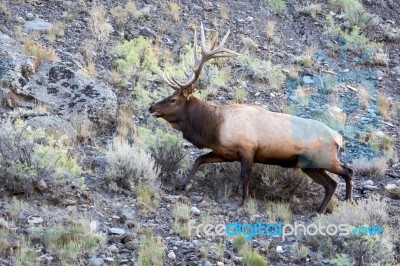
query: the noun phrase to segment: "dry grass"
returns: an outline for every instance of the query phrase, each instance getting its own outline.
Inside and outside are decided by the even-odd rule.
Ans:
[[[180,16],[181,8],[178,3],[172,1],[168,3],[168,6],[170,14],[172,17],[174,21],[174,22],[178,22],[180,20]]]
[[[92,9],[90,15],[89,26],[95,38],[99,41],[107,41],[110,34],[112,33],[113,29],[112,25],[107,21],[107,12],[104,6],[95,4]]]
[[[312,68],[315,62],[314,59],[316,51],[316,47],[312,45],[312,46],[307,47],[307,48],[301,57],[300,61],[303,66],[308,68]]]
[[[47,30],[46,35],[47,33],[47,37],[50,43],[53,43],[56,39],[57,37],[61,37],[65,36],[65,32],[66,24],[63,22],[59,21],[53,24],[55,26]]]
[[[7,19],[11,19],[13,16],[13,14],[10,8],[4,3],[0,3],[0,14],[4,14],[7,18]]]
[[[43,46],[43,45],[37,42],[29,40],[28,40],[24,43],[23,48],[25,53],[29,55],[35,56],[37,58],[41,60],[52,61],[59,61],[59,58],[56,52],[53,48]]]
[[[119,109],[119,114],[117,120],[117,132],[120,138],[125,140],[127,136],[134,133],[134,124],[132,120],[133,110],[133,108],[129,106],[124,106]]]
[[[85,74],[91,77],[95,77],[97,75],[96,66],[94,61],[90,59],[86,65],[84,66],[83,71]]]
[[[276,31],[276,22],[274,21],[268,21],[266,22],[265,31],[266,37],[269,42],[276,42],[275,29]]]
[[[396,119],[397,116],[400,110],[400,105],[389,98],[383,93],[382,92],[378,92],[378,98],[379,112],[381,116],[385,119],[391,120],[392,119]]]
[[[322,14],[322,9],[321,4],[310,4],[310,5],[299,8],[300,9],[298,11],[302,14],[310,16],[315,19],[318,14]]]
[[[114,17],[119,27],[123,28],[127,21],[128,15],[129,14],[127,10],[127,8],[123,8],[123,7],[119,5],[111,9],[111,13]]]
[[[367,89],[363,88],[359,88],[359,100],[361,108],[364,110],[368,109],[370,105],[370,95]]]
[[[220,8],[220,12],[221,18],[228,21],[229,19],[230,11],[230,7],[229,5],[225,3],[221,3]]]
[[[274,221],[278,222],[279,221],[283,222],[283,224],[286,224],[291,223],[292,216],[292,212],[288,203],[281,202],[283,203],[277,202],[269,202],[267,206],[268,215],[270,221]]]
[[[371,60],[370,59],[370,64],[378,66],[385,66],[385,67],[389,66],[389,54],[384,52],[375,52],[373,56]]]
[[[353,161],[352,167],[356,174],[372,180],[381,180],[384,178],[387,167],[386,159],[384,158],[379,158],[371,160],[365,158],[361,158]]]

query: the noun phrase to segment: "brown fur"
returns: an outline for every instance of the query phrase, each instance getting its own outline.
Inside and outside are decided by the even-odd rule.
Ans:
[[[200,157],[196,160],[187,178],[186,189],[190,189],[193,183],[194,176],[201,165],[208,163],[240,161],[242,166],[241,174],[243,185],[243,202],[248,196],[248,187],[253,163],[273,164],[291,168],[300,168],[316,182],[322,185],[325,189],[326,193],[318,212],[324,212],[338,184],[324,171],[332,172],[341,176],[346,180],[346,198],[352,200],[352,170],[344,166],[339,162],[337,154],[342,140],[340,135],[322,123],[317,121],[283,114],[270,112],[257,106],[241,105],[216,105],[202,101],[193,96],[188,98],[180,93],[175,93],[165,99],[151,106],[149,110],[158,117],[162,117],[170,123],[172,127],[183,132],[183,137],[199,148],[208,148],[213,151]]]

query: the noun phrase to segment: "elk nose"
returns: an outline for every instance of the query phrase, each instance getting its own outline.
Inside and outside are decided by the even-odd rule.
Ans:
[[[153,107],[153,105],[151,105],[148,110],[151,114]]]

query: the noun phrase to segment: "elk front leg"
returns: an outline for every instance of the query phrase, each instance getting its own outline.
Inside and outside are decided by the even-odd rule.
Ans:
[[[242,190],[243,188],[242,195],[242,201],[240,205],[243,206],[248,197],[249,193],[249,183],[250,181],[253,164],[253,156],[247,156],[243,154],[242,154],[240,159],[241,161],[241,172],[240,174],[242,182]]]
[[[186,179],[185,190],[188,191],[191,187],[192,189],[194,177],[200,166],[204,164],[211,163],[225,162],[228,160],[226,160],[222,157],[213,153],[214,152],[211,152],[200,156],[196,159],[192,168],[189,174]]]

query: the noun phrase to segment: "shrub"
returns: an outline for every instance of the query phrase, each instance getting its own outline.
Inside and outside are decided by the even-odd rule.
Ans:
[[[292,258],[294,262],[298,262],[305,261],[307,258],[308,253],[308,249],[307,247],[296,242],[291,247],[290,251]]]
[[[243,263],[248,266],[266,266],[268,263],[267,259],[263,257],[256,251],[255,250],[243,249],[239,254],[242,258],[243,256]]]
[[[355,160],[354,160],[352,164],[352,167],[356,174],[373,180],[381,180],[384,178],[386,169],[388,168],[388,166],[385,158],[379,158],[371,159],[363,158],[359,158]]]
[[[157,75],[160,71],[158,64],[159,56],[150,40],[145,39],[145,38],[141,36],[139,37],[125,42],[116,46],[115,51],[120,58],[116,61],[118,70],[122,73],[125,79],[129,80],[132,84],[132,94],[134,101],[134,105],[137,110],[141,112],[147,111],[149,106],[153,101],[148,90],[146,88],[148,84],[156,79]]]
[[[37,252],[27,255],[26,252],[33,248],[38,241],[51,253],[56,255],[61,262],[61,265],[70,265],[82,259],[86,256],[91,255],[101,246],[105,244],[106,240],[106,235],[94,233],[90,227],[90,221],[85,219],[70,220],[65,224],[55,224],[45,228],[41,227],[32,232],[30,238],[25,238],[22,240],[21,251],[25,251],[17,256],[17,265],[27,265],[23,263],[27,263],[37,256]]]
[[[264,81],[268,82],[268,85],[272,87],[273,90],[277,91],[281,88],[282,84],[286,78],[285,74],[282,71],[280,65],[273,65],[271,61],[267,61],[261,60],[252,56],[247,52],[237,57],[238,62],[245,67],[245,74],[251,78],[260,81]]]
[[[168,7],[171,15],[174,21],[174,22],[178,22],[180,17],[180,12],[181,8],[180,8],[179,4],[171,1],[171,2],[168,3]]]
[[[290,209],[290,207],[288,203],[279,203],[269,202],[267,206],[267,207],[269,214],[269,220],[278,222],[279,221],[283,222],[283,224],[287,224],[291,222],[292,217],[292,213]]]
[[[341,202],[337,210],[328,215],[321,215],[315,218],[313,222],[326,227],[331,224],[338,226],[341,224],[346,224],[350,225],[349,230],[363,226],[379,226],[384,228],[383,236],[376,235],[376,236],[357,235],[352,233],[340,236],[336,235],[325,235],[317,234],[313,236],[306,236],[306,242],[321,253],[323,257],[333,258],[337,254],[346,254],[354,261],[356,265],[370,264],[383,265],[394,262],[394,253],[392,243],[392,238],[396,237],[395,229],[393,229],[388,214],[388,203],[385,201],[381,201],[376,198],[372,198],[359,200],[356,204],[349,202]],[[344,261],[344,258],[339,259]]]
[[[139,139],[149,150],[155,162],[155,167],[156,169],[164,179],[172,178],[171,181],[174,182],[178,181],[172,177],[177,174],[178,170],[182,175],[188,166],[186,163],[186,153],[183,148],[183,142],[181,137],[176,134],[172,134],[161,129],[157,129],[155,133],[149,129],[141,127],[138,131]]]
[[[56,187],[60,188],[66,186],[69,182],[73,182],[81,188],[85,188],[84,180],[81,176],[82,171],[75,158],[67,148],[67,136],[62,136],[56,140],[52,135],[47,135],[43,129],[32,130],[30,126],[26,126],[23,121],[17,120],[14,125],[8,121],[0,123],[0,179],[6,190],[12,193],[21,193],[32,194],[36,191],[50,193],[55,192]]]
[[[273,10],[277,12],[282,12],[286,11],[287,7],[285,2],[283,1],[285,0],[264,0],[265,3],[272,7]]]
[[[90,14],[91,16],[89,22],[89,26],[95,38],[99,41],[107,41],[108,37],[112,33],[113,29],[112,25],[108,22],[107,21],[107,16],[106,18],[107,13],[106,9],[101,5],[94,4]]]
[[[311,4],[306,6],[305,6],[298,9],[298,11],[302,14],[310,16],[313,18],[316,18],[317,14],[321,14],[323,10],[322,9],[321,4]]]
[[[327,25],[325,29],[325,34],[331,35],[332,37],[339,38],[344,42],[349,50],[357,53],[368,52],[372,55],[375,51],[382,47],[382,44],[371,41],[364,35],[359,26],[354,26],[351,30],[347,31],[342,31],[339,25],[335,23],[335,21],[330,13],[326,18],[327,22]]]
[[[107,165],[105,173],[106,179],[109,183],[111,189],[118,191],[120,187],[125,190],[135,191],[139,185],[148,185],[155,190],[159,187],[158,182],[158,172],[155,168],[154,160],[148,152],[142,148],[137,146],[131,146],[128,142],[116,139],[115,138],[112,145],[106,154],[107,161]]]
[[[52,61],[59,61],[59,58],[57,54],[53,48],[46,47],[43,45],[39,43],[32,40],[28,40],[24,42],[23,47],[25,53],[29,55],[33,56],[41,60]]]
[[[245,235],[238,235],[236,236],[235,236],[232,243],[233,243],[233,246],[235,250],[240,252],[245,246],[247,242],[246,237]]]
[[[159,239],[155,240],[153,237],[152,233],[150,230],[146,230],[145,234],[141,237],[140,241],[139,254],[138,262],[140,266],[149,266],[153,265],[156,266],[160,266],[164,265],[165,249],[162,243]]]

